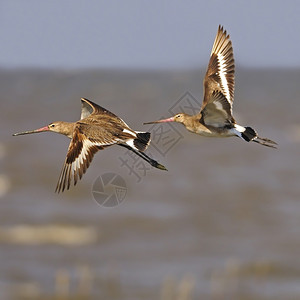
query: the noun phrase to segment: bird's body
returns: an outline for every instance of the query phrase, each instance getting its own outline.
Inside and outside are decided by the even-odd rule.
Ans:
[[[235,69],[232,44],[229,36],[220,25],[218,30],[212,49],[208,66],[203,83],[204,89],[204,94],[202,106],[200,112],[195,115],[190,115],[183,113],[178,114],[170,118],[153,122],[143,123],[146,124],[174,122],[182,123],[188,131],[207,137],[226,137],[237,136],[248,142],[252,141],[269,147],[276,148],[276,143],[268,139],[258,137],[256,131],[250,127],[245,127],[237,124],[232,114],[232,108],[234,97],[235,74]]]
[[[182,113],[177,117],[178,119],[176,122],[182,123],[186,128],[189,131],[203,136],[210,137],[225,137],[234,136],[235,134],[231,129],[221,128],[208,125],[205,125],[201,123],[201,119],[202,118],[197,115],[190,115]]]
[[[46,126],[36,130],[23,132],[14,134],[19,135],[49,131],[60,133],[70,138],[71,140],[65,162],[62,170],[59,179],[56,189],[57,192],[64,191],[65,188],[69,189],[72,181],[76,184],[78,180],[85,173],[91,162],[95,153],[98,151],[115,144],[125,147],[134,152],[153,166],[159,169],[166,170],[166,168],[142,152],[147,148],[150,142],[150,133],[146,132],[140,132],[132,130],[124,121],[109,111],[96,104],[89,100],[82,98],[82,104],[81,119],[73,123],[60,121],[54,122]]]

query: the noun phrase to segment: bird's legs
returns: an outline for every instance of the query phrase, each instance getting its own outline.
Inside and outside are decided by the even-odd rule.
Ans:
[[[123,147],[124,147],[133,152],[140,157],[146,161],[151,165],[156,168],[160,169],[161,170],[168,170],[165,167],[153,159],[151,158],[143,152],[138,151],[126,144],[118,144]]]

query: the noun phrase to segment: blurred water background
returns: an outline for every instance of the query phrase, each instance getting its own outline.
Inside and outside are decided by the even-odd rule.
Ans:
[[[138,71],[96,70],[76,71],[0,70],[1,101],[0,178],[0,299],[7,299],[193,299],[300,299],[300,217],[300,168],[299,69],[247,69],[239,68],[236,73],[235,116],[239,124],[253,126],[261,136],[271,138],[279,143],[278,151],[234,138],[222,139],[204,138],[188,132],[179,124],[174,125],[175,130],[166,127],[165,139],[157,137],[147,151],[170,170],[165,172],[152,168],[145,170],[138,167],[122,147],[115,146],[97,153],[89,169],[77,186],[61,194],[55,194],[54,190],[70,142],[66,137],[53,133],[44,133],[26,136],[12,137],[12,133],[38,128],[56,120],[77,121],[80,115],[80,97],[87,97],[123,118],[134,130],[156,130],[141,123],[172,115],[170,111],[178,112],[190,99],[201,104],[204,69],[185,71]],[[92,197],[92,186],[97,177],[109,172],[117,174],[124,178],[127,186],[126,198],[122,204],[113,208],[100,207]],[[125,158],[133,169],[121,163]]]

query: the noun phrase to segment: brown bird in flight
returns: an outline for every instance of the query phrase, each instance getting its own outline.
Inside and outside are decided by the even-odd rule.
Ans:
[[[181,123],[190,131],[203,136],[214,137],[225,137],[236,136],[248,142],[252,141],[271,148],[276,148],[277,143],[267,138],[260,138],[254,129],[238,125],[232,115],[232,108],[234,97],[235,74],[235,69],[232,44],[230,40],[230,36],[223,29],[220,25],[218,30],[212,49],[208,66],[204,80],[204,96],[202,106],[199,113],[192,116],[184,113],[180,113],[170,118],[151,122],[143,123],[148,124],[171,122],[176,122]]]
[[[72,123],[60,121],[54,122],[44,127],[35,130],[22,132],[13,134],[13,136],[50,131],[65,135],[71,139],[67,154],[56,188],[57,192],[63,191],[70,188],[72,178],[75,186],[79,176],[80,180],[92,161],[94,154],[98,151],[115,144],[122,146],[132,151],[154,167],[163,170],[168,170],[163,166],[151,158],[144,153],[150,143],[150,132],[141,132],[132,130],[123,120],[114,114],[89,100],[81,97],[82,107],[80,120]]]

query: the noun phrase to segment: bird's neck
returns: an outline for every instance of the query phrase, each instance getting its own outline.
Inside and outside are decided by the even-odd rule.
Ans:
[[[74,130],[75,124],[76,123],[68,122],[61,121],[60,123],[59,130],[55,132],[68,136],[66,137],[72,138]]]
[[[194,132],[195,128],[199,127],[199,119],[197,115],[186,115],[184,120],[183,124],[187,129],[188,130]]]

